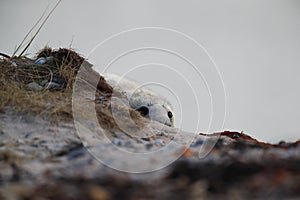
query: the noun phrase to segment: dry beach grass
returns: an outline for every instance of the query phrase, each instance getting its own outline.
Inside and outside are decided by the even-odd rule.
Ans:
[[[34,60],[23,57],[15,57],[3,60],[0,63],[0,86],[1,93],[0,100],[0,109],[5,110],[6,108],[13,107],[15,112],[25,113],[29,111],[36,114],[62,116],[66,118],[71,117],[71,100],[72,84],[76,75],[76,69],[78,70],[83,59],[83,58],[73,51],[65,49],[61,49],[57,51],[53,51],[49,48],[44,48],[38,55],[38,57],[43,57],[40,55],[46,55],[53,56],[51,63],[40,65],[35,63]],[[64,86],[59,90],[53,91],[49,90],[47,86],[41,91],[36,91],[28,87],[27,85],[32,82],[40,83],[45,80],[51,82],[54,77],[58,77]]]

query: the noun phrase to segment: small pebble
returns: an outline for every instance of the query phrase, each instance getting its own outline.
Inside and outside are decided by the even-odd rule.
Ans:
[[[13,61],[11,64],[13,67],[17,67],[18,66],[16,62]]]
[[[145,144],[144,144],[146,149],[149,150],[153,147],[153,144],[151,143],[147,143]]]
[[[47,82],[49,81],[45,79],[45,81],[44,79],[41,83],[41,85],[48,88],[49,89],[61,89],[63,85],[58,83],[54,81],[50,82]]]
[[[53,60],[53,58],[51,57],[45,57],[47,58],[43,57],[38,58],[36,61],[35,59],[35,64],[40,65],[42,65]]]
[[[42,81],[41,84],[43,86],[45,86],[48,82],[48,80],[46,79]]]
[[[115,145],[119,146],[123,146],[123,142],[124,144],[123,140],[119,139],[116,139],[112,140],[112,143]]]
[[[142,139],[139,139],[138,142],[143,144],[146,149],[149,150],[153,145],[153,143],[149,141],[146,141]]]
[[[129,140],[128,139],[124,145],[126,147],[131,148],[135,146],[133,144],[136,142],[134,140],[130,139]]]
[[[55,82],[62,85],[63,84],[66,82],[62,79],[63,78],[53,77],[52,82]]]
[[[52,61],[53,59],[53,57],[46,57],[46,63]]]
[[[47,62],[45,57],[42,57],[38,58],[36,61],[35,59],[35,64],[42,65],[46,63]]]
[[[163,146],[165,145],[165,142],[164,141],[160,139],[156,139],[155,142],[156,145]]]
[[[36,83],[36,82],[32,82],[28,84],[27,83],[27,87],[28,87],[37,91],[39,91],[43,90],[43,87]]]
[[[190,145],[191,147],[195,147],[199,146],[203,144],[203,140],[200,139]]]
[[[117,131],[115,132],[114,133],[115,137],[116,137],[120,139],[125,139],[126,137],[124,133],[122,132]]]
[[[46,86],[50,88],[48,89],[58,89],[62,87],[63,86],[55,82],[49,82],[45,85],[48,85]]]
[[[97,123],[93,121],[88,121],[86,122],[88,126],[88,127],[93,128],[97,127]]]
[[[85,149],[82,148],[74,150],[67,154],[68,161],[69,160],[75,159],[84,155],[85,155],[85,151],[86,153]]]
[[[46,144],[48,142],[44,140],[42,140],[38,142],[40,143],[38,144]]]

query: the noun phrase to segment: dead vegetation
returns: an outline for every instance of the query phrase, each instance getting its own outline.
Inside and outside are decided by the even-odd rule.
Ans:
[[[26,57],[15,57],[2,59],[0,62],[0,111],[12,110],[14,112],[23,114],[27,113],[31,113],[47,118],[52,121],[63,120],[72,120],[72,95],[73,85],[78,71],[84,61],[84,58],[72,50],[64,48],[54,50],[48,47],[46,47],[38,52],[34,60]],[[111,86],[106,83],[105,79],[92,69],[90,65],[84,78],[88,81],[91,86],[97,85],[95,100],[99,123],[104,127],[108,129],[118,129],[111,113],[110,98],[113,90]],[[138,112],[127,107],[120,107],[120,109],[129,109],[131,117],[138,125],[142,126],[144,120]],[[28,86],[31,82],[40,85],[44,85],[42,90],[38,91]],[[35,62],[40,58],[49,58],[48,61],[42,64]],[[49,84],[53,82],[59,83],[60,87],[51,88]]]
[[[83,57],[79,55],[73,50],[65,49],[52,50],[51,48],[46,47],[37,54],[37,58],[46,57],[52,57],[51,61],[44,64],[36,64],[35,61],[26,57],[17,57],[2,59],[0,62],[0,110],[4,111],[7,109],[11,109],[16,112],[21,113],[31,112],[37,114],[45,115],[49,116],[62,117],[69,120],[72,116],[71,104],[72,86],[79,68],[84,59]],[[62,87],[58,89],[52,89],[46,85],[42,91],[36,91],[28,87],[28,84],[34,82],[40,85],[43,81],[46,82],[51,83],[54,79],[61,84]]]

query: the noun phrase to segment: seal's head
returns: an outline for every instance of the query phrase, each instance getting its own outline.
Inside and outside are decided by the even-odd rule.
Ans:
[[[140,112],[143,116],[159,122],[174,128],[174,121],[173,110],[171,106],[171,103],[157,93],[145,87],[141,87],[138,83],[134,81],[120,76],[115,74],[103,74],[105,79],[113,88],[114,92],[118,92],[125,95],[127,98],[129,106],[134,109]]]
[[[138,111],[144,116],[149,118],[152,120],[157,121],[171,127],[174,127],[174,118],[172,109],[167,105],[155,104],[145,104],[147,105],[143,105],[136,109]]]

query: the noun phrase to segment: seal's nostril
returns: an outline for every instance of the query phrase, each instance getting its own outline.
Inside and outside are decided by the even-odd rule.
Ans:
[[[141,108],[135,109],[142,114],[144,116],[148,115],[149,111],[148,107],[144,106],[139,107]]]

